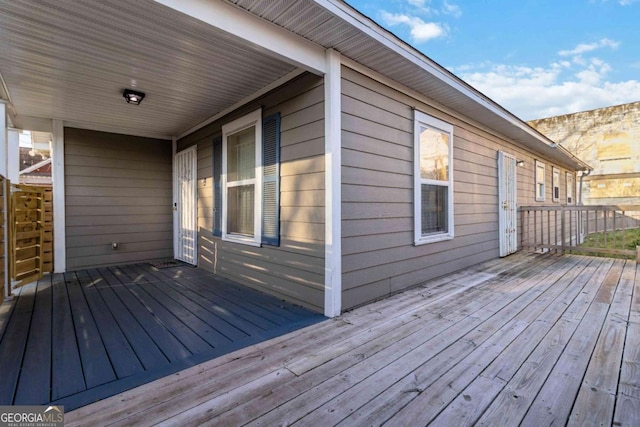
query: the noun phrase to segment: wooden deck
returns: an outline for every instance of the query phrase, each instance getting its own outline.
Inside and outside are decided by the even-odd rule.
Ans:
[[[323,316],[222,279],[201,269],[180,265],[170,268],[156,268],[147,263],[129,266],[95,269],[71,273],[49,275],[35,283],[19,288],[17,300],[0,306],[0,405],[46,404],[52,402],[63,405],[67,411],[110,396],[236,350],[323,320]]]
[[[636,262],[569,255],[534,255],[518,254],[448,276],[346,314],[224,356],[66,414],[66,425],[148,425],[152,424],[241,426],[246,425],[356,426],[363,425],[415,426],[426,425],[451,426],[473,425],[500,426],[595,425],[640,426],[640,276]]]

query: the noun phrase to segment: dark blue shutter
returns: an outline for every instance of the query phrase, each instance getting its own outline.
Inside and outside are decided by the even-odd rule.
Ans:
[[[214,137],[213,144],[213,235],[218,237],[222,236],[221,220],[222,216],[222,185],[221,181],[222,163],[222,136]]]
[[[279,246],[280,242],[280,114],[277,113],[263,119],[262,129],[263,135],[263,179],[262,216],[262,244],[266,245]]]

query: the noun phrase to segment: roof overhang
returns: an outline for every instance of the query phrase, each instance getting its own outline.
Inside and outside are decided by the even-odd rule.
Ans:
[[[183,135],[304,71],[322,75],[325,71],[325,50],[332,48],[348,60],[361,65],[427,98],[444,109],[458,113],[485,129],[575,170],[589,170],[589,166],[567,152],[495,102],[342,1],[336,0],[156,0],[139,0],[132,2],[122,0],[109,2],[0,2],[0,96],[9,103],[9,111],[13,126],[49,132],[52,119],[62,121],[68,126],[163,138]],[[145,92],[147,96],[139,106],[127,104],[122,97],[122,90],[127,87]]]
[[[556,148],[554,143],[498,104],[432,60],[341,0],[315,0],[299,2],[292,8],[290,0],[230,0],[238,6],[259,17],[291,31],[325,48],[333,48],[345,57],[418,93],[445,108],[456,112],[474,121],[482,127],[500,136],[505,136],[525,148],[540,153],[564,166],[576,170],[589,170],[590,166],[561,148]]]

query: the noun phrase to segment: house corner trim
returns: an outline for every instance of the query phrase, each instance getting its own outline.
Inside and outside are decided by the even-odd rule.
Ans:
[[[340,54],[332,49],[327,49],[326,54],[326,73],[324,77],[325,113],[325,285],[324,314],[328,317],[335,317],[341,314],[342,285],[341,214],[341,92],[341,61]]]
[[[64,145],[64,123],[60,120],[53,120],[52,161],[53,202],[53,207],[54,213],[53,217],[54,235],[54,273],[62,273],[66,271],[66,262],[65,199]]]

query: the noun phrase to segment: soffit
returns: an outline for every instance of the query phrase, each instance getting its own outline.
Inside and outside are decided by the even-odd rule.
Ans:
[[[292,71],[295,67],[256,50],[229,34],[219,31],[196,19],[149,0],[124,1],[112,0],[86,1],[81,2],[50,0],[33,2],[0,1],[0,72],[8,89],[16,126],[24,116],[59,119],[69,123],[95,128],[113,129],[123,133],[164,136],[176,135],[247,97]],[[146,97],[139,106],[126,104],[121,91],[127,87],[146,92]]]

